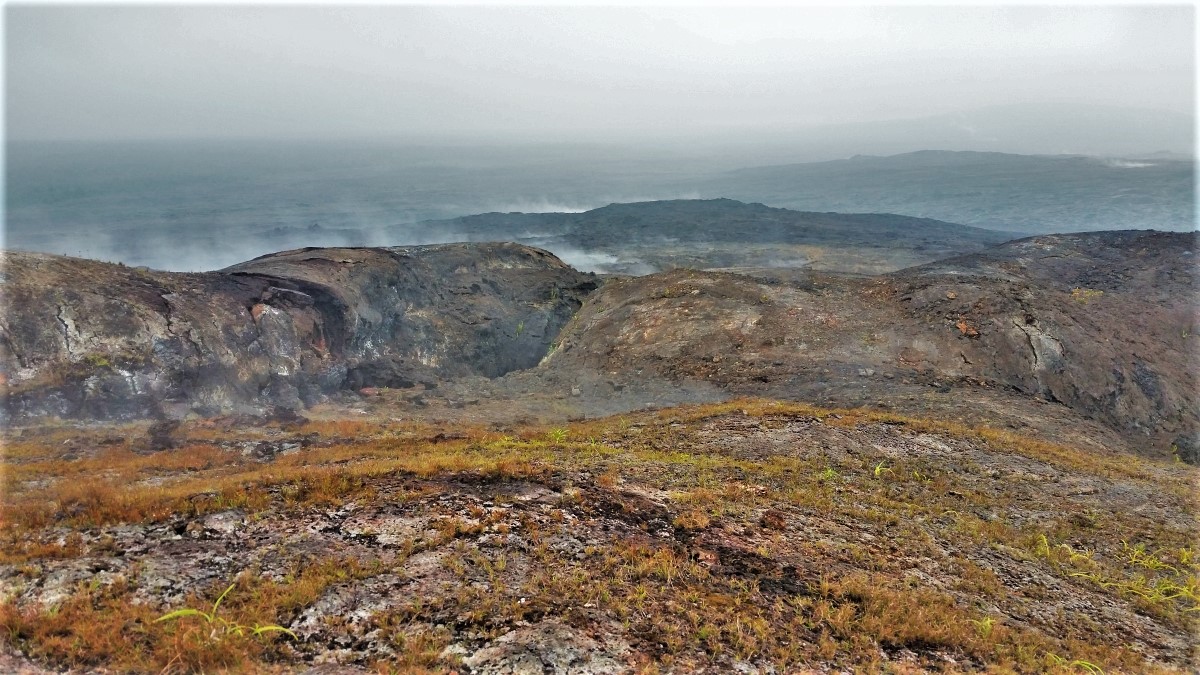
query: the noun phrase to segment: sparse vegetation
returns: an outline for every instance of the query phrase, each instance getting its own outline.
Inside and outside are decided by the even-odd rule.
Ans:
[[[1136,513],[1095,503],[1073,521],[1073,502],[1027,489],[1023,480],[993,478],[979,462],[1152,487],[1155,500],[1181,501],[1195,468],[1123,458],[1119,461],[995,430],[858,410],[830,410],[754,399],[499,434],[486,428],[444,429],[412,423],[310,422],[294,429],[221,430],[218,425],[187,423],[177,452],[142,457],[123,444],[93,445],[92,455],[64,459],[91,431],[64,427],[26,435],[5,447],[9,489],[3,494],[3,562],[11,567],[3,625],[25,652],[60,668],[104,664],[125,669],[248,669],[306,661],[327,638],[367,630],[338,612],[335,598],[361,585],[411,583],[412,561],[436,555],[447,591],[389,592],[387,598],[409,598],[369,613],[389,653],[372,653],[381,669],[451,668],[447,646],[467,640],[468,650],[549,616],[581,625],[614,620],[630,643],[628,658],[647,667],[684,670],[732,658],[786,669],[820,662],[838,667],[877,667],[900,652],[914,654],[922,669],[1143,670],[1147,645],[1118,623],[1090,628],[1080,613],[1043,612],[1033,624],[1008,614],[1020,606],[1039,607],[1045,583],[1082,601],[1095,597],[1153,618],[1163,635],[1183,635],[1196,626],[1197,563],[1186,526],[1148,528]],[[208,515],[235,514],[253,532],[349,509],[433,519],[405,536],[392,535],[386,517],[351,528],[345,521],[317,558],[293,559],[285,546],[277,563],[235,555],[235,584],[187,590],[189,608],[225,589],[210,610],[169,608],[181,604],[141,600],[146,574],[132,568],[83,582],[47,608],[28,581],[120,545],[128,523],[149,533],[191,522],[185,534],[219,541],[239,534],[204,534]],[[244,435],[271,438],[316,434],[307,449],[263,463],[228,447]],[[907,449],[888,455],[826,453],[805,438],[871,438],[876,446]],[[795,429],[795,440],[754,458],[741,453],[754,446],[746,435]],[[927,434],[961,448],[951,464],[927,456]],[[935,565],[946,586],[935,588],[910,575],[911,565]],[[303,619],[309,638],[295,642],[303,618],[322,597],[324,623]],[[548,491],[553,500],[531,502],[519,490]],[[1028,520],[1053,500],[1054,520]],[[1186,654],[1159,651],[1156,659],[1181,660]]]
[[[1074,301],[1086,304],[1103,296],[1105,291],[1094,289],[1077,287],[1072,289],[1071,293],[1071,297]]]
[[[218,616],[220,605],[225,598],[235,587],[236,583],[228,586],[215,601],[209,612],[193,608],[185,608],[169,612],[155,620],[155,623],[191,618],[203,619],[204,623],[214,629],[207,635],[214,640],[219,640],[225,636],[233,636],[242,637],[248,634],[254,637],[260,637],[274,633],[280,633],[296,639],[296,634],[288,629],[274,624],[262,625],[256,623],[252,626],[246,626]]]

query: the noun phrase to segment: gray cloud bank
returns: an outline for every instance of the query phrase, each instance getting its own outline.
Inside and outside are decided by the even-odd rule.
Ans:
[[[9,139],[260,138],[386,137],[434,142],[447,139],[628,141],[640,139],[761,137],[824,126],[943,115],[996,105],[1117,106],[1191,116],[1194,99],[1194,8],[1187,6],[1106,7],[660,8],[401,7],[41,6],[6,6],[6,128]]]

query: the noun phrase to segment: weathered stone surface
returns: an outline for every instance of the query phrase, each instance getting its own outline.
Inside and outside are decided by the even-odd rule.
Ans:
[[[616,636],[602,642],[574,630],[558,621],[552,620],[512,631],[498,638],[489,645],[464,658],[463,662],[474,674],[515,675],[551,673],[556,675],[577,674],[623,673],[629,670],[623,658],[630,650],[629,645]]]
[[[702,382],[730,392],[851,405],[906,405],[896,399],[926,399],[926,393],[982,392],[1065,406],[1081,417],[1100,421],[1123,435],[1134,449],[1164,455],[1177,438],[1187,439],[1200,425],[1196,395],[1198,329],[1193,256],[1197,234],[1131,231],[1036,237],[1012,242],[975,254],[874,277],[854,277],[802,271],[765,270],[743,275],[683,270],[612,282],[588,299],[577,320],[568,326],[539,370],[549,380],[573,383],[585,372],[598,372],[634,387],[660,378],[679,383]]]
[[[273,408],[299,409],[340,388],[403,386],[468,375],[495,376],[537,364],[560,328],[598,284],[593,276],[577,272],[542,250],[513,244],[452,244],[381,249],[304,249],[265,256],[218,272],[195,274],[157,272],[94,261],[12,251],[4,254],[6,311],[0,319],[0,369],[4,382],[4,409],[13,417],[127,418],[237,412],[260,414]]]
[[[1003,244],[988,251],[874,277],[828,274],[805,269],[746,269],[737,274],[683,270],[610,281],[596,293],[597,280],[536,249],[501,243],[379,249],[305,249],[266,256],[214,274],[174,275],[51,256],[9,253],[5,297],[11,309],[0,321],[0,362],[6,409],[12,416],[123,417],[226,413],[279,414],[311,404],[334,390],[358,391],[365,405],[411,414],[506,420],[523,400],[536,416],[552,407],[587,416],[741,395],[762,395],[832,405],[875,406],[918,414],[940,411],[979,424],[1039,428],[1053,438],[1080,431],[1072,442],[1169,456],[1174,444],[1185,461],[1195,458],[1188,440],[1198,427],[1194,255],[1196,234],[1129,231],[1036,237]],[[170,445],[163,434],[149,446]]]

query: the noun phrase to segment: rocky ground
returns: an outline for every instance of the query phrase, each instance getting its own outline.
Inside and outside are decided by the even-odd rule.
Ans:
[[[1195,468],[1049,444],[1009,432],[889,415],[747,400],[716,406],[677,408],[559,426],[508,429],[371,420],[283,422],[252,428],[235,419],[189,422],[170,433],[174,449],[148,455],[147,429],[61,427],[9,432],[0,590],[11,665],[51,669],[204,670],[543,672],[770,672],[867,670],[1174,671],[1192,668],[1199,567],[1193,555]],[[181,607],[215,614],[159,620]]]
[[[1197,468],[1195,234],[1116,232],[1038,237],[873,278],[796,269],[679,270],[633,278],[584,275],[537,248],[491,244],[382,249],[308,249],[271,255],[215,274],[175,275],[37,254],[7,254],[0,345],[6,418],[0,508],[0,670],[101,671],[511,672],[1192,671],[1200,591],[1194,539]]]

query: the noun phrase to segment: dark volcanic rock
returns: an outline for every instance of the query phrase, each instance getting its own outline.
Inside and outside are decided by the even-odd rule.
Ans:
[[[1172,445],[1173,454],[1181,461],[1194,465],[1200,465],[1200,432],[1193,432],[1191,433],[1182,435],[1175,439]]]
[[[1196,304],[1193,253],[1197,248],[1197,234],[1130,231],[1036,237],[1012,242],[982,252],[870,278],[797,271],[788,276],[775,269],[751,276],[684,270],[612,282],[590,298],[539,370],[548,379],[568,380],[590,370],[632,383],[702,381],[729,392],[858,405],[912,398],[911,410],[931,394],[955,394],[961,391],[1006,392],[1023,403],[1034,400],[1063,405],[1080,417],[1098,421],[1124,436],[1131,447],[1163,456],[1178,437],[1181,458],[1192,458],[1187,439],[1197,428]]]
[[[254,413],[303,407],[335,389],[406,385],[468,375],[495,376],[537,364],[558,332],[598,282],[543,251],[514,244],[449,244],[381,249],[303,249],[266,256],[217,272],[196,274],[168,273],[58,256],[13,252],[5,253],[4,299],[7,307],[0,325],[0,368],[6,413],[13,416],[114,417],[176,416],[192,410],[206,415],[234,411]]]
[[[157,452],[170,449],[176,446],[176,442],[174,434],[181,424],[179,420],[162,420],[151,425],[147,431],[147,436],[146,449],[151,452]]]

